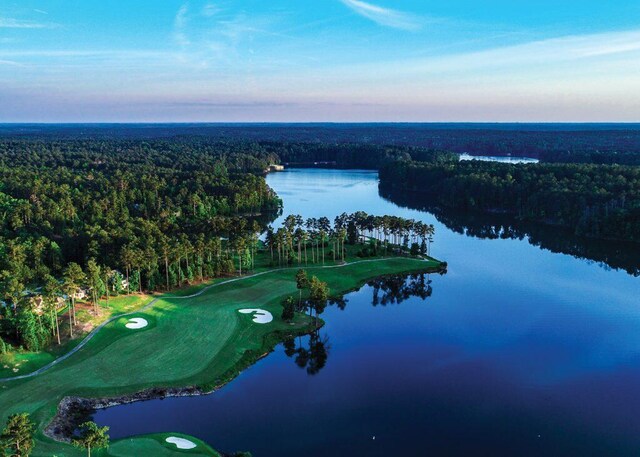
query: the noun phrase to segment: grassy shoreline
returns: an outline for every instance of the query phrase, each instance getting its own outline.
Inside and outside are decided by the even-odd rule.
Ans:
[[[0,414],[4,420],[12,412],[25,411],[31,413],[38,425],[36,452],[32,455],[76,456],[81,453],[67,445],[55,441],[43,435],[44,428],[55,415],[60,402],[64,397],[73,396],[92,398],[129,395],[152,388],[165,389],[196,386],[204,390],[212,390],[236,377],[238,373],[255,362],[260,356],[270,352],[286,334],[310,330],[311,320],[306,316],[298,314],[292,326],[279,320],[283,296],[296,294],[294,274],[298,267],[267,270],[252,275],[198,287],[199,293],[159,297],[148,310],[134,313],[149,320],[150,325],[144,329],[133,331],[124,328],[125,318],[118,318],[103,327],[82,349],[66,360],[33,378],[0,383]],[[368,280],[379,276],[438,268],[440,263],[434,260],[426,261],[401,257],[363,260],[341,265],[305,267],[310,273],[329,283],[333,295],[341,295],[361,285]],[[239,315],[237,309],[258,306],[273,313],[275,318],[272,324],[264,326],[254,324],[249,316]],[[128,443],[140,444],[136,439],[128,439]],[[127,448],[127,444],[118,444],[118,449]],[[23,398],[17,405],[15,398]]]

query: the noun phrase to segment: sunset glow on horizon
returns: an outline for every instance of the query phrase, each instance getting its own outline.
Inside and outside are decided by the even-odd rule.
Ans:
[[[0,122],[278,122],[299,121],[366,122],[370,121],[579,122],[631,122],[640,120],[640,3],[623,0],[604,2],[567,0],[560,5],[550,0],[524,5],[498,0],[479,3],[466,0],[435,3],[412,0],[397,1],[325,0],[318,2],[279,0],[264,2],[249,0],[212,2],[203,0],[150,2],[27,0],[6,2],[0,9]]]

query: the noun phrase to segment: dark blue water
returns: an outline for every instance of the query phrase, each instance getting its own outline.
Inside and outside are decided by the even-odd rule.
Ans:
[[[584,260],[539,249],[524,240],[483,240],[452,232],[427,213],[401,208],[378,196],[376,173],[326,170],[296,170],[269,175],[268,182],[285,201],[285,213],[320,216],[363,210],[373,214],[396,214],[436,224],[435,256],[449,261],[449,273],[424,278],[423,290],[432,287],[428,298],[410,297],[400,303],[373,306],[374,286],[367,286],[348,296],[344,309],[331,305],[323,316],[327,324],[316,338],[329,353],[324,366],[315,375],[308,375],[309,362],[301,369],[311,342],[309,337],[294,341],[288,357],[284,345],[218,392],[206,397],[168,399],[121,406],[97,413],[96,421],[111,427],[112,438],[159,431],[185,432],[203,439],[222,451],[250,450],[254,456],[400,455],[549,456],[635,456],[640,455],[640,280],[621,271],[613,271]],[[377,291],[378,302],[385,298],[384,291]]]

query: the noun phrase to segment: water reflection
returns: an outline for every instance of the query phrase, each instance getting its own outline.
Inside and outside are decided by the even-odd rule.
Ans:
[[[370,280],[366,284],[369,288],[364,290],[371,290],[371,306],[399,305],[414,296],[424,301],[432,295],[433,291],[432,287],[431,272],[421,272],[419,273],[389,275]],[[300,368],[305,370],[310,375],[316,375],[326,366],[330,351],[329,336],[324,329],[319,328],[305,337],[298,337],[285,340],[282,345],[285,355],[292,360]],[[320,306],[316,305],[312,307],[309,303],[304,303],[300,309],[311,312],[312,308],[316,313],[316,317],[323,313],[327,306],[332,306],[342,310],[346,309],[348,302],[347,297],[343,296],[338,298],[333,298]],[[434,274],[446,275],[446,270],[442,270]]]
[[[283,342],[284,352],[288,357],[293,359],[296,365],[300,368],[306,370],[307,374],[314,375],[320,372],[326,365],[330,349],[328,336],[321,336],[319,328],[306,338],[288,339]]]
[[[593,261],[606,268],[621,269],[634,276],[640,276],[640,245],[636,243],[591,239],[577,236],[569,230],[561,227],[555,227],[518,220],[514,217],[502,214],[484,214],[463,212],[424,204],[416,194],[401,192],[380,187],[379,193],[383,198],[403,207],[432,213],[438,221],[454,232],[482,239],[528,239],[529,243],[552,252],[567,254],[577,258]]]
[[[515,164],[520,164],[539,163],[539,159],[528,157],[497,156],[476,155],[472,155],[465,153],[459,155],[459,161],[466,161],[475,160],[489,162],[497,162]]]
[[[408,276],[398,275],[394,275],[369,281],[367,284],[373,288],[373,297],[372,302],[373,306],[386,306],[390,304],[400,304],[411,297],[418,297],[425,301],[432,293],[430,274],[420,273],[422,274],[413,274]]]
[[[376,173],[326,170],[296,170],[269,176],[269,183],[285,200],[285,214],[301,214],[305,217],[335,216],[360,210],[373,214],[390,214],[436,224],[436,255],[450,262],[447,276],[426,275],[424,283],[434,288],[427,300],[414,297],[392,306],[389,291],[399,287],[387,283],[379,287],[378,300],[388,297],[387,306],[375,305],[372,285],[329,303],[321,317],[327,324],[318,331],[327,354],[323,367],[311,377],[295,363],[298,347],[310,351],[309,336],[295,341],[287,356],[281,346],[217,393],[203,397],[182,397],[120,406],[98,412],[96,422],[110,426],[112,438],[163,431],[192,434],[225,451],[250,450],[254,456],[277,457],[344,455],[389,456],[455,455],[528,456],[638,456],[640,447],[640,315],[637,279],[621,272],[608,271],[569,256],[554,255],[528,245],[530,241],[551,249],[572,249],[569,236],[557,240],[500,217],[478,223],[438,213],[451,231],[430,214],[402,208],[378,196],[378,178]],[[605,257],[609,262],[625,253],[618,250]],[[574,249],[594,249],[600,241]],[[526,242],[513,239],[486,241],[491,238],[526,238]]]

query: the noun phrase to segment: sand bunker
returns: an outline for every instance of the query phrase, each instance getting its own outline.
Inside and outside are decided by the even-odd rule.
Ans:
[[[129,319],[129,321],[125,326],[130,329],[140,329],[146,327],[148,324],[147,320],[143,318],[131,318],[133,319]]]
[[[174,444],[179,449],[194,449],[197,445],[194,443],[188,440],[182,438],[176,437],[167,437],[165,441],[169,443]]]
[[[270,322],[274,319],[270,312],[260,309],[242,309],[238,312],[245,314],[254,314],[253,322],[261,324],[265,324]]]

